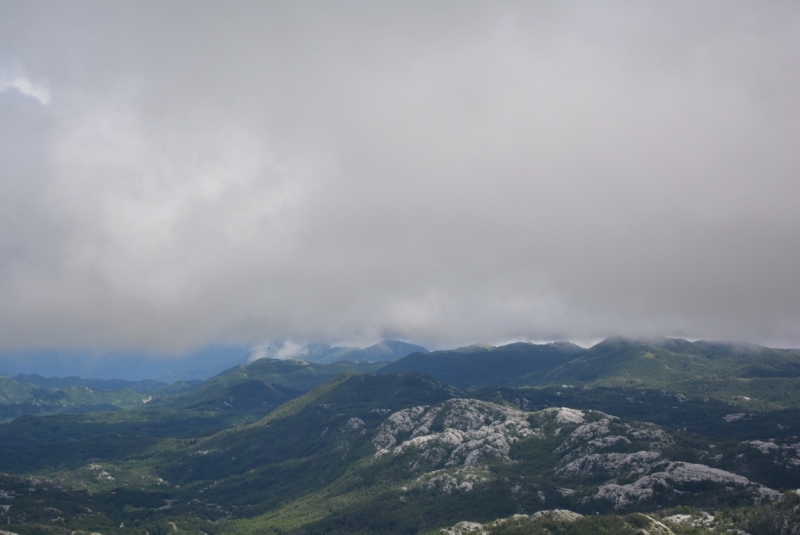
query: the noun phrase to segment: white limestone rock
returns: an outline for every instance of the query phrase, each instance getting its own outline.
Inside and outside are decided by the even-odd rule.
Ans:
[[[746,490],[752,494],[755,503],[759,503],[765,499],[773,500],[780,498],[781,494],[776,491],[752,482],[744,476],[699,464],[676,462],[671,462],[663,471],[644,476],[629,484],[621,485],[611,483],[600,486],[594,498],[612,501],[616,510],[633,503],[651,498],[654,493],[654,487],[661,485],[668,487],[682,483],[708,481]]]
[[[552,510],[546,510],[537,512],[532,515],[516,514],[509,517],[498,519],[490,523],[483,524],[472,522],[461,522],[451,527],[440,530],[441,533],[447,535],[462,535],[466,534],[481,535],[487,535],[492,533],[493,529],[501,527],[510,524],[518,526],[539,520],[546,520],[555,521],[563,523],[571,523],[583,518],[583,515],[564,509],[556,509]]]
[[[491,479],[491,473],[483,467],[465,467],[460,469],[437,470],[423,474],[415,481],[415,485],[422,489],[430,491],[435,490],[442,494],[449,494],[456,490],[468,492],[472,491],[474,487]]]
[[[735,413],[733,414],[729,414],[725,416],[723,416],[723,420],[727,423],[730,423],[743,420],[745,419],[746,415],[745,413]]]
[[[466,534],[481,535],[485,535],[486,531],[481,523],[462,521],[449,528],[445,528],[440,530],[441,533],[447,535],[462,535]]]
[[[422,458],[434,467],[444,462],[444,467],[471,466],[483,459],[494,458],[508,461],[511,444],[518,440],[535,435],[527,419],[527,413],[507,406],[471,399],[452,399],[432,407],[416,407],[394,413],[382,423],[373,442],[378,456],[392,452],[395,456],[410,450],[418,452]],[[399,434],[410,434],[410,438],[397,445]],[[443,429],[437,432],[431,431],[435,423]]]
[[[701,512],[701,515],[677,514],[663,518],[663,521],[676,525],[695,527],[713,528],[714,526],[715,517],[706,512]]]
[[[561,466],[556,468],[556,475],[566,478],[601,476],[608,476],[630,480],[652,472],[656,467],[668,463],[663,458],[663,452],[674,443],[672,437],[657,426],[649,423],[627,424],[617,418],[597,411],[591,411],[586,415],[596,419],[578,426],[557,448],[556,452],[562,455]],[[641,449],[634,452],[629,451],[634,445]]]
[[[555,422],[561,424],[580,424],[584,423],[584,414],[582,411],[563,407],[559,408],[555,418]]]
[[[776,443],[773,438],[767,441],[755,440],[742,442],[742,444],[747,447],[759,450],[762,454],[770,456],[775,463],[786,467],[792,469],[800,466],[800,443],[790,443],[784,442]]]
[[[660,461],[661,453],[649,451],[640,451],[631,454],[619,453],[591,454],[580,457],[557,470],[557,474],[566,477],[582,477],[599,473],[606,473],[616,476],[624,475],[628,476],[635,475],[642,475],[650,471]]]
[[[365,428],[365,422],[359,418],[353,417],[348,420],[342,429],[344,433],[363,431]]]
[[[583,515],[564,509],[554,509],[552,510],[545,510],[536,512],[531,516],[531,520],[534,521],[540,519],[554,520],[569,523],[574,522],[584,517]]]
[[[772,441],[765,442],[758,440],[753,440],[745,443],[752,447],[759,450],[762,454],[771,454],[779,452],[781,448],[776,444]]]

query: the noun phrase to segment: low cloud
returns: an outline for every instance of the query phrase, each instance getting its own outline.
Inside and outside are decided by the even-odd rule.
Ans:
[[[24,76],[15,76],[11,77],[0,74],[0,93],[7,91],[16,91],[23,95],[36,99],[41,105],[45,106],[50,103],[50,92],[42,85],[36,84],[32,82]]]
[[[0,8],[0,72],[24,72],[26,77],[2,79],[0,95],[0,351],[53,346],[180,352],[211,343],[257,344],[266,339],[364,343],[384,338],[403,339],[431,347],[509,340],[596,339],[611,335],[666,335],[747,340],[776,345],[800,346],[800,163],[797,157],[800,78],[795,67],[800,38],[800,10],[795,3],[575,3],[555,5],[435,3],[254,4],[54,3],[42,7],[8,2]],[[260,352],[291,356],[286,344]]]
[[[284,360],[295,358],[302,358],[307,352],[305,344],[295,342],[286,340],[254,345],[248,356],[248,361],[251,362],[263,358],[268,358]]]
[[[45,87],[35,84],[23,77],[14,77],[16,78],[3,80],[5,79],[0,78],[0,92],[15,90],[21,94],[36,99],[41,105],[47,105],[50,101],[50,93]]]

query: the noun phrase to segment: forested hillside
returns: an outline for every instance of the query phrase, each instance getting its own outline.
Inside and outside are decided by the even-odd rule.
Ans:
[[[228,370],[198,385],[174,385],[138,409],[23,417],[0,426],[0,496],[0,522],[12,533],[267,533],[642,533],[797,533],[800,498],[800,406],[789,397],[782,401],[734,399],[724,391],[699,395],[674,385],[663,388],[663,367],[678,368],[682,378],[711,365],[722,381],[792,381],[793,352],[666,340],[657,344],[612,339],[587,350],[566,344],[479,347],[407,357],[396,364],[434,362],[438,373],[461,377],[452,385],[417,371],[389,372],[379,364],[343,362],[332,365],[264,359]],[[467,359],[484,371],[484,380],[464,385],[478,377],[458,359]],[[786,377],[765,376],[765,370],[788,370]],[[760,377],[741,377],[756,366]]]

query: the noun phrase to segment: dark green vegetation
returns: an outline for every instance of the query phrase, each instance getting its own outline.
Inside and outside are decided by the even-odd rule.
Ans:
[[[426,373],[443,382],[464,388],[500,385],[513,387],[555,385],[649,389],[666,391],[687,396],[711,397],[735,403],[744,407],[774,409],[800,405],[800,350],[780,350],[751,345],[670,339],[647,341],[619,339],[607,339],[587,350],[566,342],[542,345],[519,343],[495,348],[475,346],[449,351],[439,351],[428,354],[412,354],[382,368],[381,373],[412,370]]]
[[[18,534],[87,532],[108,533],[438,533],[467,533],[465,522],[480,523],[484,532],[500,534],[671,533],[800,534],[800,402],[796,401],[798,352],[675,340],[652,342],[609,340],[587,350],[568,344],[526,344],[411,355],[391,365],[347,362],[329,365],[267,359],[232,368],[200,384],[176,384],[156,390],[149,402],[133,409],[77,414],[27,415],[0,426],[0,489],[0,528]],[[33,391],[10,380],[4,386],[8,399]]]
[[[130,381],[119,379],[112,379],[108,380],[100,379],[87,379],[75,376],[62,378],[54,377],[46,378],[37,374],[19,374],[13,377],[14,380],[21,383],[28,383],[51,390],[55,390],[73,387],[78,387],[83,386],[92,388],[93,390],[105,392],[119,390],[126,388],[141,393],[148,393],[155,392],[164,387],[168,386],[168,384],[150,379],[139,381]]]
[[[438,351],[428,354],[414,353],[384,367],[381,373],[391,373],[401,371],[417,371],[425,373],[441,381],[463,388],[471,388],[495,384],[512,385],[539,384],[538,380],[544,373],[572,360],[586,351],[578,346],[568,343],[558,343],[542,345],[522,343],[517,343],[499,347],[476,345],[449,351]]]
[[[87,386],[72,386],[53,390],[28,383],[22,383],[0,376],[0,422],[12,420],[23,415],[34,414],[79,413],[122,410],[144,405],[152,396],[148,394],[143,394],[127,388],[111,391],[99,391]]]
[[[328,365],[312,364],[299,360],[261,359],[249,365],[237,365],[206,381],[177,382],[170,385],[149,381],[93,380],[74,377],[45,379],[40,376],[16,376],[34,381],[39,384],[21,382],[0,376],[0,421],[8,421],[26,415],[77,414],[135,408],[139,407],[150,410],[169,408],[197,411],[228,412],[238,422],[257,419],[279,405],[344,372],[370,372],[379,369],[384,364],[367,362],[343,361]]]
[[[715,439],[752,440],[765,437],[778,438],[787,438],[800,435],[800,407],[793,406],[789,408],[773,410],[746,412],[737,404],[710,397],[689,397],[660,390],[602,387],[565,388],[561,386],[515,388],[501,387],[487,387],[471,391],[471,395],[478,399],[511,403],[525,410],[539,410],[554,406],[564,406],[579,409],[597,410],[633,420],[651,422],[673,430],[699,434]]]

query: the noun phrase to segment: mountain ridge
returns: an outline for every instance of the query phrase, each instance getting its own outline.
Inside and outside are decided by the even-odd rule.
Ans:
[[[519,387],[563,384],[593,387],[661,388],[676,392],[724,396],[728,391],[728,400],[740,402],[755,399],[774,406],[800,403],[800,350],[767,348],[762,346],[665,338],[645,340],[614,337],[602,341],[587,349],[567,343],[545,344],[516,343],[497,347],[470,347],[424,354],[413,354],[385,366],[380,373],[416,370],[461,388],[478,388],[493,385]]]

